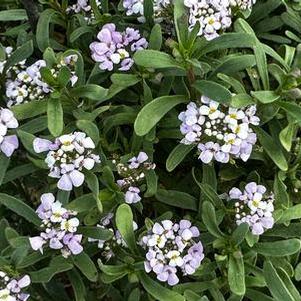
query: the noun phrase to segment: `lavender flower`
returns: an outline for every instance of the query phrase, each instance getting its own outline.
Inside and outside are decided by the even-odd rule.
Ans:
[[[266,194],[266,188],[262,185],[258,185],[254,182],[249,182],[245,187],[244,192],[235,187],[231,189],[229,193],[230,199],[234,200],[238,200],[235,204],[236,215],[235,216],[236,220],[236,224],[239,225],[242,223],[247,223],[251,230],[254,235],[259,235],[263,234],[266,229],[271,229],[274,224],[274,219],[272,215],[274,210],[273,202],[274,202],[274,193]]]
[[[200,105],[190,102],[187,106],[187,110],[179,114],[179,118],[182,122],[180,130],[184,137],[180,142],[184,144],[195,144],[198,146],[199,158],[203,163],[207,164],[214,160],[223,163],[227,163],[232,159],[239,158],[244,161],[248,160],[251,154],[253,146],[256,142],[257,138],[250,125],[258,125],[260,120],[256,115],[256,105],[241,109],[228,108],[202,95]]]
[[[31,281],[30,276],[26,275],[20,278],[12,278],[8,276],[5,272],[1,271],[0,272],[0,300],[7,301],[26,301],[31,296],[28,294],[23,292],[24,288],[28,287],[30,285]]]
[[[148,161],[148,155],[144,152],[140,152],[137,157],[130,158],[126,164],[121,162],[117,164],[117,161],[113,159],[113,163],[116,164],[118,174],[123,178],[117,180],[117,183],[121,189],[125,191],[125,199],[126,203],[131,204],[139,202],[141,199],[140,195],[139,195],[141,191],[139,187],[136,186],[145,180],[145,172],[155,168],[155,164]]]
[[[92,238],[88,238],[88,241],[92,243],[97,242],[98,246],[98,248],[102,250],[102,256],[107,260],[115,256],[114,248],[118,247],[127,248],[127,244],[126,243],[123,239],[119,231],[113,229],[113,225],[112,220],[114,216],[114,214],[113,213],[109,213],[103,217],[100,221],[100,224],[97,225],[97,227],[111,231],[113,235],[111,239],[109,240],[100,240]],[[133,227],[134,231],[138,229],[138,228],[137,224],[133,221]]]
[[[57,187],[62,190],[71,191],[73,187],[78,187],[83,184],[85,177],[81,170],[85,169],[90,170],[94,167],[95,163],[100,163],[100,159],[98,155],[93,154],[91,150],[95,149],[95,145],[91,138],[86,136],[86,134],[82,132],[73,132],[75,133],[60,136],[53,142],[45,139],[37,138],[33,141],[33,146],[36,153],[39,153],[49,151],[45,160],[50,170],[49,176],[53,178],[58,178]]]
[[[178,223],[174,223],[169,220],[165,220],[159,223],[155,223],[147,235],[143,236],[141,243],[143,247],[147,250],[145,264],[145,269],[147,273],[152,271],[156,274],[158,281],[166,282],[170,285],[175,285],[180,281],[176,272],[181,271],[183,275],[192,275],[200,265],[204,257],[202,242],[196,242],[195,239],[199,238],[200,234],[198,228],[191,225],[191,222],[187,220],[182,220]]]
[[[36,211],[39,217],[42,221],[41,228],[43,228],[43,232],[41,232],[39,236],[29,238],[32,249],[36,251],[38,250],[43,254],[43,248],[45,244],[48,244],[51,249],[60,250],[63,256],[66,258],[72,254],[77,255],[83,251],[83,247],[81,246],[82,234],[76,234],[79,224],[79,220],[76,218],[77,212],[65,209],[59,201],[57,201],[52,193],[46,193],[41,196],[41,203]]]
[[[137,15],[137,20],[143,24],[146,20],[144,14],[144,0],[123,0],[123,6],[125,10],[127,16]],[[171,4],[171,0],[155,0],[153,4],[154,18],[156,23],[157,22],[161,22],[166,14],[167,9]]]
[[[147,48],[148,44],[145,38],[141,38],[139,31],[129,27],[123,32],[116,31],[116,27],[112,22],[103,26],[97,37],[99,41],[94,42],[90,44],[90,48],[92,52],[92,59],[95,61],[100,63],[100,69],[105,70],[112,71],[115,65],[119,65],[118,70],[122,71],[126,71],[130,69],[134,63],[133,59],[131,58],[131,54],[132,54],[139,50]]]
[[[83,13],[84,15],[84,17],[88,24],[92,23],[92,22],[95,18],[94,12],[93,11],[91,5],[89,5],[88,0],[77,0],[77,3],[67,7],[66,12],[71,14],[74,13]],[[95,2],[98,9],[101,9],[101,2],[100,0],[96,0]]]
[[[10,129],[14,129],[18,127],[18,122],[14,115],[12,111],[8,109],[0,107],[0,151],[4,153],[7,157],[10,157],[17,148],[19,147],[19,143],[18,139],[16,135],[8,135],[8,130]]]

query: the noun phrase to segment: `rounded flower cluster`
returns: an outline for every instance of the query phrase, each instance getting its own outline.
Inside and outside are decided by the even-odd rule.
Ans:
[[[31,282],[30,276],[26,275],[20,278],[12,278],[7,275],[8,274],[0,270],[0,300],[7,301],[25,301],[29,299],[30,295],[24,292],[23,293],[23,289],[29,286]]]
[[[114,249],[118,246],[122,247],[127,248],[127,245],[123,238],[118,230],[115,231],[113,228],[112,221],[114,214],[113,213],[109,213],[100,220],[100,224],[97,225],[97,227],[111,231],[113,235],[111,239],[109,240],[102,240],[90,238],[88,238],[88,241],[94,243],[92,242],[97,242],[98,244],[98,248],[102,250],[102,256],[107,260],[115,256]],[[138,228],[137,224],[133,221],[133,227],[134,231],[138,229]]]
[[[85,20],[89,23],[91,23],[95,18],[93,10],[88,0],[77,0],[77,3],[70,6],[68,6],[68,8],[66,10],[67,13],[79,13],[83,12],[85,15]],[[99,0],[95,0],[96,5],[100,10],[101,8],[101,1]]]
[[[180,142],[184,144],[197,144],[200,154],[199,159],[206,164],[214,160],[223,163],[229,162],[230,158],[239,158],[246,162],[251,154],[253,146],[256,142],[257,138],[250,125],[258,125],[260,120],[256,115],[256,106],[254,105],[244,109],[228,108],[202,95],[200,106],[193,102],[188,103],[186,111],[180,113],[179,118],[182,122],[180,129],[182,134],[185,136]]]
[[[136,15],[139,17],[137,18],[139,22],[143,23],[145,22],[144,9],[144,0],[123,0],[123,6],[126,12],[127,17],[128,16]],[[164,14],[164,10],[169,6],[171,5],[171,0],[154,0],[153,6],[154,16],[156,22],[161,22]]]
[[[16,135],[7,135],[9,129],[16,129],[18,126],[18,122],[14,115],[12,111],[8,109],[0,107],[0,150],[8,157],[10,157],[13,153],[19,146],[19,144],[18,139]]]
[[[200,265],[204,257],[202,242],[195,242],[195,239],[199,237],[200,235],[198,228],[191,225],[191,222],[187,220],[182,220],[178,223],[174,223],[169,220],[165,220],[154,224],[150,232],[142,238],[142,246],[147,249],[145,265],[145,269],[147,273],[152,271],[156,274],[158,281],[166,282],[170,285],[176,285],[179,281],[177,273],[179,270],[185,275],[192,275]]]
[[[228,0],[184,0],[184,3],[187,8],[189,8],[189,29],[192,30],[198,21],[200,28],[198,35],[203,36],[208,40],[211,40],[217,37],[223,31],[230,27],[232,22],[231,17],[231,9]]]
[[[90,44],[90,48],[92,52],[92,59],[95,61],[100,63],[98,67],[102,70],[113,71],[114,65],[118,66],[118,70],[123,71],[127,71],[131,68],[134,63],[134,61],[131,56],[134,52],[147,48],[148,44],[145,38],[141,38],[139,31],[129,27],[126,28],[125,32],[116,31],[116,27],[114,23],[110,23],[103,26],[97,37],[99,41]]]
[[[131,157],[126,164],[122,163],[117,163],[117,170],[118,174],[123,178],[118,180],[117,179],[117,183],[121,189],[126,191],[125,194],[125,199],[126,203],[131,204],[139,202],[141,198],[139,194],[141,192],[139,187],[136,186],[145,180],[145,171],[148,170],[153,169],[157,166],[155,164],[148,161],[148,155],[144,152],[140,152],[137,157]],[[113,163],[116,164],[116,160],[113,160]]]
[[[81,246],[82,234],[76,234],[79,224],[79,220],[76,218],[77,212],[65,209],[59,201],[55,199],[54,195],[51,193],[46,193],[41,196],[41,204],[36,211],[39,217],[42,221],[41,228],[43,228],[43,232],[41,232],[39,236],[29,238],[32,249],[36,251],[39,250],[43,254],[43,246],[48,243],[48,244],[51,249],[60,250],[63,256],[66,258],[72,254],[77,255],[83,251],[83,247]]]
[[[254,235],[259,235],[263,234],[266,229],[271,229],[274,224],[274,219],[272,215],[274,210],[274,197],[273,193],[268,194],[266,193],[267,189],[262,185],[258,185],[254,182],[249,182],[245,187],[243,191],[235,187],[230,190],[229,195],[232,200],[238,200],[235,204],[236,216],[235,214],[236,224],[239,225],[242,223],[247,223],[250,227],[251,230]]]
[[[33,64],[27,67],[25,66],[25,62],[12,67],[10,70],[6,84],[6,91],[7,103],[8,107],[15,105],[44,99],[52,90],[50,86],[43,81],[40,71],[41,68],[46,67],[46,61],[42,60],[38,60]],[[54,66],[51,70],[52,75],[55,79],[58,76],[60,68],[63,66],[73,67],[74,63],[77,59],[77,55],[71,55],[62,59],[60,63]],[[70,70],[71,72],[71,77],[70,81],[72,86],[77,82],[77,77],[74,70]]]
[[[74,132],[74,133],[63,135],[57,138],[53,142],[46,139],[36,138],[33,142],[33,146],[36,153],[39,153],[48,151],[45,161],[50,169],[50,173],[48,175],[53,178],[58,178],[57,187],[62,190],[71,191],[73,186],[78,187],[83,184],[85,177],[82,171],[84,169],[89,170],[93,169],[95,163],[100,163],[100,159],[98,155],[93,154],[91,150],[95,149],[95,145],[91,138],[86,136],[86,134],[82,132]]]

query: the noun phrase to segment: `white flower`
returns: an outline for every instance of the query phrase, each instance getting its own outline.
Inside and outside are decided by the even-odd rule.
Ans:
[[[75,146],[74,146],[73,142],[75,138],[74,135],[68,134],[70,135],[63,135],[59,137],[59,141],[60,141],[62,145],[61,144],[61,149],[66,152],[70,152],[74,150]]]
[[[166,256],[169,260],[170,258],[169,265],[173,267],[179,266],[180,268],[184,263],[183,259],[180,255],[182,254],[179,251],[175,250],[171,251],[169,251]]]
[[[249,125],[246,123],[241,123],[243,124],[239,124],[233,125],[235,124],[230,124],[229,127],[238,137],[242,139],[246,139],[248,137],[249,131]]]
[[[240,120],[244,118],[245,117],[245,113],[241,110],[239,110],[235,108],[229,108],[228,115],[226,115],[225,120],[226,123],[232,124],[236,125],[238,120]]]
[[[50,218],[51,221],[55,223],[57,222],[61,222],[63,220],[63,216],[67,211],[66,209],[62,207],[62,204],[58,201],[57,201],[53,203],[51,208],[52,212],[52,216]]]
[[[76,217],[72,218],[68,220],[63,220],[61,223],[61,230],[66,231],[73,233],[77,231],[77,227],[79,226],[79,221]]]
[[[5,289],[1,289],[0,292],[0,300],[3,301],[16,301],[16,298],[10,295],[10,291],[6,288]]]
[[[209,106],[206,105],[202,105],[199,110],[199,112],[201,115],[205,115],[209,117],[212,121],[213,120],[219,117],[220,113],[219,109],[218,111],[219,104],[218,102],[212,101],[209,104]]]
[[[221,150],[224,152],[229,153],[231,149],[231,146],[234,145],[239,146],[241,143],[241,139],[236,136],[237,135],[230,133],[232,134],[226,134],[224,137],[225,144],[222,146]]]

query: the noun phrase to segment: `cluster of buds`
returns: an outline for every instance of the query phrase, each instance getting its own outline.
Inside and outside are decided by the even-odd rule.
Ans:
[[[8,276],[4,271],[0,271],[0,300],[5,301],[25,301],[29,299],[30,295],[24,292],[23,293],[23,289],[29,286],[31,282],[30,276],[26,275],[20,278],[13,278]]]
[[[48,84],[43,81],[41,74],[41,68],[46,67],[46,61],[42,60],[39,60],[27,67],[25,64],[25,61],[20,63],[16,65],[11,68],[7,77],[6,86],[6,93],[7,103],[8,107],[32,101],[37,101],[42,100],[53,90]],[[64,58],[57,64],[52,67],[51,72],[54,79],[58,76],[61,67],[66,66],[70,68],[71,76],[70,81],[72,86],[76,83],[78,79],[76,75],[74,70],[72,70],[77,59],[77,55],[71,55]]]
[[[89,6],[88,0],[77,0],[77,3],[72,5],[68,6],[66,12],[69,13],[83,13],[85,17],[84,17],[88,24],[90,24],[95,18],[93,10],[91,6],[90,4]],[[95,0],[96,5],[99,10],[101,9],[101,1],[99,0]]]
[[[249,182],[245,187],[243,191],[235,187],[231,189],[229,193],[230,199],[235,200],[239,200],[235,204],[235,209],[236,213],[235,217],[237,226],[243,223],[247,223],[251,230],[254,235],[259,235],[263,234],[266,229],[271,229],[274,224],[274,219],[272,215],[274,210],[274,193],[266,194],[267,189],[262,185],[258,185],[254,182]]]
[[[117,247],[127,248],[127,245],[123,238],[118,230],[115,231],[113,227],[112,220],[114,216],[114,214],[113,213],[109,213],[101,219],[100,222],[101,223],[96,226],[105,229],[106,229],[112,232],[113,236],[110,240],[100,240],[91,238],[87,238],[89,242],[93,243],[97,242],[98,246],[99,249],[102,250],[102,255],[107,261],[111,259],[111,258],[115,256],[114,249]],[[134,231],[138,229],[137,223],[133,222],[133,227]]]
[[[113,160],[113,164],[116,164],[118,174],[123,178],[118,180],[117,179],[117,183],[122,190],[125,191],[125,202],[129,204],[137,203],[141,200],[141,196],[138,194],[141,192],[139,187],[136,187],[145,181],[145,171],[155,169],[156,165],[153,163],[148,161],[148,155],[144,152],[140,152],[137,157],[133,157],[129,159],[127,163],[119,163],[115,160]]]
[[[143,24],[146,20],[144,14],[144,0],[123,0],[123,6],[125,10],[127,16],[131,16],[133,15],[137,16],[137,20]],[[156,23],[157,22],[162,22],[163,18],[164,18],[165,12],[171,4],[171,0],[155,0],[153,4],[154,18]]]
[[[174,223],[169,220],[165,220],[159,223],[155,223],[147,235],[142,238],[141,244],[147,251],[145,264],[145,269],[147,273],[153,271],[159,281],[166,282],[170,285],[175,285],[180,281],[176,273],[180,270],[183,275],[192,275],[201,264],[204,257],[202,242],[196,242],[195,239],[199,238],[200,233],[197,227],[191,225],[191,222],[187,220],[182,220],[178,223]]]
[[[257,138],[250,125],[258,125],[260,120],[256,115],[256,107],[255,105],[242,109],[238,109],[230,107],[228,108],[202,95],[200,105],[192,102],[187,105],[187,110],[180,113],[179,118],[182,122],[180,129],[182,134],[185,136],[180,142],[184,144],[198,144],[199,154],[199,159],[206,164],[214,160],[223,163],[228,163],[231,158],[241,158],[244,162],[248,160],[251,154],[253,146],[256,142]]]
[[[251,9],[253,5],[257,1],[253,0],[184,0],[184,4],[189,10],[189,29],[192,30],[196,24],[200,24],[199,36],[204,36],[207,40],[211,40],[217,37],[228,28],[232,25],[232,18],[235,10],[242,10]]]
[[[45,160],[50,170],[49,175],[50,177],[59,179],[57,186],[60,190],[71,191],[73,187],[78,187],[83,184],[85,177],[83,169],[89,170],[93,169],[95,163],[100,163],[100,157],[91,152],[95,149],[95,145],[92,139],[82,132],[74,132],[74,133],[63,135],[57,138],[53,142],[46,139],[36,138],[33,143],[33,146],[36,153],[39,153],[49,151]]]
[[[83,250],[81,243],[82,238],[82,234],[76,234],[79,223],[78,217],[76,219],[77,212],[65,209],[59,201],[55,199],[54,195],[51,193],[46,193],[41,196],[41,203],[36,211],[39,217],[42,221],[41,226],[43,230],[40,235],[29,239],[32,249],[36,251],[38,250],[43,254],[43,246],[48,243],[50,248],[56,250],[60,250],[63,256],[66,258],[72,254],[76,255],[80,254]]]
[[[3,53],[5,57],[2,59],[0,59],[0,74],[2,74],[6,64],[7,60],[11,55],[12,51],[13,53],[13,48],[11,47],[6,47],[4,48],[3,49]]]
[[[0,150],[8,157],[10,157],[13,153],[19,146],[19,144],[18,139],[16,135],[8,135],[8,130],[11,129],[16,129],[18,126],[18,122],[14,115],[12,111],[8,109],[0,107]]]
[[[95,61],[100,63],[98,67],[102,70],[112,71],[115,65],[118,66],[118,70],[123,71],[127,71],[133,66],[134,62],[132,54],[140,50],[147,48],[148,44],[145,38],[141,38],[139,31],[133,28],[127,27],[124,32],[120,32],[116,30],[115,24],[110,23],[103,26],[97,37],[99,41],[94,42],[90,44],[90,48],[92,52],[92,59]]]

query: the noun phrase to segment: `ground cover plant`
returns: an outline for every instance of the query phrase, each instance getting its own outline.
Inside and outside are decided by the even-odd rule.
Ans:
[[[301,145],[299,127],[301,120],[301,2],[297,0],[76,0],[1,0],[0,5],[0,264],[0,301],[86,301],[94,300],[131,301],[301,301],[301,263],[300,259],[301,241]]]

